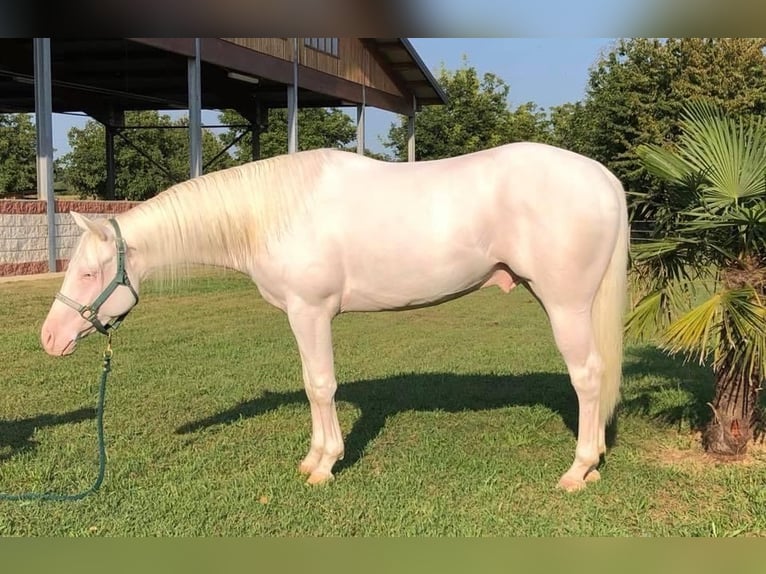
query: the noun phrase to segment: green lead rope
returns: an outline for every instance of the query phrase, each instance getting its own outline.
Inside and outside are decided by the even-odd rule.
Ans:
[[[93,484],[87,489],[81,492],[73,494],[63,494],[47,492],[43,493],[32,492],[16,494],[0,493],[0,500],[21,501],[32,501],[36,500],[51,501],[73,501],[80,500],[97,491],[100,487],[104,479],[106,463],[106,454],[103,419],[107,378],[111,368],[112,351],[110,334],[108,338],[108,343],[103,355],[102,373],[100,379],[96,418],[98,449],[98,474]]]

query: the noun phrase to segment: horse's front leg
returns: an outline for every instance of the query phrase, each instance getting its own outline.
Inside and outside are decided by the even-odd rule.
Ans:
[[[343,456],[344,446],[336,411],[334,397],[337,386],[334,369],[331,329],[333,311],[299,302],[288,306],[288,318],[298,346],[303,366],[304,382],[311,408],[312,424],[312,436],[310,449],[300,466],[300,471],[309,474],[308,483],[313,484],[324,482],[332,478],[332,468],[336,461]]]

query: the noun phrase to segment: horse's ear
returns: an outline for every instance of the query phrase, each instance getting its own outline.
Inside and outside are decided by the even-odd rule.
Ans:
[[[70,214],[77,225],[85,231],[90,231],[100,239],[105,241],[108,240],[107,227],[82,215],[74,211],[70,211]]]

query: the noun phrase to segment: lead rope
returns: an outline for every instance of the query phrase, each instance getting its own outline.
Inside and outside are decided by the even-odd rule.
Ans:
[[[107,346],[103,354],[102,372],[100,378],[98,398],[96,413],[96,419],[98,450],[98,474],[93,484],[86,490],[73,494],[63,494],[47,492],[43,493],[30,492],[16,494],[0,493],[0,500],[23,501],[43,500],[48,501],[73,501],[80,500],[97,491],[100,487],[104,479],[106,463],[106,453],[103,422],[107,377],[111,369],[111,360],[113,352],[111,346],[111,332],[108,336]]]

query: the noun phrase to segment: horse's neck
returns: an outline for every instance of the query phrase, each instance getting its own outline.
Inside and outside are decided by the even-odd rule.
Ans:
[[[210,209],[210,203],[204,199],[204,189],[189,188],[175,194],[163,194],[118,217],[127,245],[136,249],[138,272],[145,275],[157,269],[199,264],[224,267],[245,271],[245,264],[249,255],[246,242],[231,236],[238,231],[232,228],[231,221],[220,221],[226,216],[222,210]]]
[[[228,267],[247,272],[255,257],[284,231],[297,214],[308,209],[320,179],[328,164],[332,163],[335,172],[343,168],[342,161],[360,161],[352,154],[330,155],[326,149],[265,160],[214,173],[179,184],[117,218],[123,224],[127,243],[140,253],[146,273],[157,267],[198,263]]]

